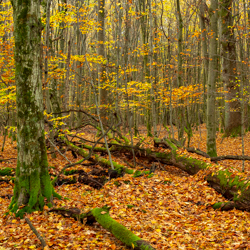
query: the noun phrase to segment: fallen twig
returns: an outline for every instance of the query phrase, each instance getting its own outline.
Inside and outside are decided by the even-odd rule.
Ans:
[[[44,239],[43,238],[32,224],[28,218],[25,218],[26,222],[27,222],[31,229],[40,241],[42,245],[43,249],[49,249]]]

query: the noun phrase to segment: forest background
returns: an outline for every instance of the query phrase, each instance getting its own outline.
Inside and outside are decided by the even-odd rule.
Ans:
[[[73,138],[83,139],[87,125],[100,131],[107,147],[106,136],[111,129],[120,136],[128,148],[132,148],[132,165],[136,166],[136,156],[141,149],[135,148],[147,141],[146,137],[155,137],[154,146],[166,146],[176,153],[176,146],[190,148],[194,134],[206,133],[206,148],[200,140],[195,147],[203,149],[207,153],[199,151],[204,157],[214,160],[217,156],[216,139],[228,137],[239,137],[241,145],[237,144],[236,160],[243,159],[240,171],[245,171],[244,149],[250,124],[249,115],[249,97],[250,5],[246,0],[232,1],[223,0],[199,1],[160,1],[156,0],[122,1],[48,1],[41,2],[42,42],[41,68],[42,76],[44,116],[47,134],[47,145],[53,158],[57,156],[58,133],[63,133],[70,137],[73,131],[80,131]],[[1,70],[0,83],[0,123],[2,134],[2,150],[3,152],[8,134],[13,142],[16,137],[16,97],[13,24],[13,15],[11,2],[2,0],[1,4],[0,19],[1,50],[0,65]],[[229,181],[236,176],[223,171],[229,180],[226,184],[221,182],[220,173],[216,181],[212,173],[209,181],[229,189],[231,194],[227,196],[226,191],[214,188],[232,201],[228,203],[220,203],[218,208],[248,210],[249,204],[248,183],[243,187],[237,184],[237,190],[231,190],[235,186]],[[157,141],[162,131],[165,131],[164,140]],[[190,174],[189,166],[179,167]],[[235,191],[239,197],[244,197],[244,203],[235,197]],[[110,162],[113,169],[110,152],[106,149]],[[178,161],[177,157],[171,164],[178,166]],[[96,140],[92,145],[91,154],[96,144]],[[154,172],[154,167],[150,166],[150,173]],[[74,151],[73,145],[68,144],[69,148]],[[112,124],[122,129],[111,128]],[[154,160],[160,160],[157,154]]]

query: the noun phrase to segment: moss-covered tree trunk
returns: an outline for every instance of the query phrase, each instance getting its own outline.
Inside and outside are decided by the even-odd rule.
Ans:
[[[42,26],[40,18],[40,1],[36,0],[12,0],[14,24],[15,50],[15,57],[16,75],[15,75],[17,90],[16,103],[17,101],[17,126],[18,154],[14,194],[9,209],[18,216],[22,217],[25,212],[29,213],[35,210],[41,210],[45,203],[45,197],[48,203],[52,202],[54,192],[50,181],[50,177],[48,171],[48,164],[45,144],[43,114],[43,100],[41,78],[41,34]]]
[[[70,217],[74,218],[83,222],[86,217],[87,219],[87,223],[90,224],[97,221],[102,227],[106,229],[110,232],[118,239],[124,243],[125,245],[131,249],[138,250],[152,250],[156,249],[154,248],[146,241],[142,239],[137,236],[132,232],[122,225],[115,220],[110,217],[109,213],[110,207],[105,206],[101,208],[95,208],[87,213],[84,214],[80,214],[80,210],[75,208],[69,209],[62,208],[54,209],[50,210],[50,212],[56,212],[66,217]]]

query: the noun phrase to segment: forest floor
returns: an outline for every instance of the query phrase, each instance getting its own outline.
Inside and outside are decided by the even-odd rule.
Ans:
[[[151,178],[144,176],[135,178],[131,175],[126,174],[122,177],[107,182],[102,189],[96,190],[86,185],[78,183],[70,185],[62,185],[55,188],[60,195],[70,199],[64,200],[55,200],[56,207],[79,208],[82,212],[86,212],[93,208],[107,205],[111,207],[110,216],[158,249],[250,249],[250,214],[239,210],[225,211],[214,210],[210,205],[216,202],[225,201],[224,197],[208,186],[201,171],[194,177],[172,166],[162,167],[157,169]],[[81,223],[70,218],[65,218],[60,215],[48,212],[49,208],[45,207],[44,211],[27,215],[31,222],[43,237],[50,249],[94,249],[116,250],[127,249],[123,244],[97,223],[92,226]],[[0,249],[42,249],[40,242],[24,219],[18,219],[11,215],[5,217],[10,201],[7,196],[0,199]],[[241,138],[225,138],[221,144],[222,135],[218,133],[217,146],[218,155],[241,155]],[[241,174],[242,161],[225,160],[217,163],[223,167],[231,169],[241,175],[250,177],[250,162],[245,161],[245,172]],[[190,146],[197,147],[206,152],[206,130],[204,126],[200,131],[194,131]],[[17,157],[16,142],[13,142],[8,138],[3,152],[0,152],[0,159],[15,158]],[[59,154],[56,159],[52,159],[48,153],[49,165],[59,170],[69,163]],[[13,193],[13,183],[0,182],[0,197]],[[245,155],[250,155],[250,132],[245,135]],[[3,162],[0,162],[0,168],[10,167],[15,169],[16,159]],[[129,160],[123,155],[119,155],[112,158],[116,162],[125,165],[123,159]],[[74,159],[70,151],[65,154],[72,162],[80,161],[81,157]],[[153,139],[147,139],[143,147],[153,147]],[[94,167],[77,166],[73,169],[82,169],[88,172]],[[197,155],[184,152],[189,155],[209,162],[209,160]],[[84,138],[93,139],[94,133],[85,133]],[[166,136],[166,131],[162,130],[161,137]],[[4,137],[0,137],[1,146]],[[148,165],[147,161],[142,164]]]

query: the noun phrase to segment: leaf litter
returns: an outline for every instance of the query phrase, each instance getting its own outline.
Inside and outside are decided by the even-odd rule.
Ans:
[[[66,199],[60,200],[55,200],[55,207],[79,208],[82,212],[86,212],[96,207],[107,205],[111,207],[110,216],[126,227],[138,236],[147,241],[157,249],[250,249],[250,226],[249,213],[237,210],[227,211],[214,210],[211,206],[214,202],[227,201],[223,196],[208,186],[204,180],[205,172],[200,172],[195,176],[190,176],[184,172],[172,166],[164,166],[164,171],[158,168],[152,177],[143,176],[135,178],[127,173],[122,177],[107,182],[102,189],[97,190],[85,185],[78,183],[70,185],[64,185],[56,187],[56,191]],[[27,216],[46,242],[49,249],[127,249],[123,244],[97,223],[91,226],[79,222],[71,218],[65,218],[60,215],[49,212],[46,206],[43,212],[35,212]],[[17,218],[13,215],[5,216],[11,200],[6,196],[13,193],[13,183],[0,182],[1,197],[0,202],[0,249],[42,249],[40,242],[31,230],[25,220]],[[225,138],[221,145],[219,133],[218,136],[217,145],[218,155],[241,155],[241,138]],[[7,139],[5,149],[1,154],[1,158],[16,158],[16,144]],[[198,132],[194,132],[194,136],[191,141],[191,146],[198,147],[202,150],[206,151],[206,145],[200,142],[205,142],[206,132],[202,132],[202,141]],[[224,160],[220,162],[220,166],[230,169],[239,173],[241,169],[241,161]],[[55,160],[48,154],[49,165],[55,167],[59,171],[68,163],[60,154]],[[16,164],[16,159],[0,162],[0,168],[10,167],[14,169]],[[245,136],[245,154],[250,156],[250,147],[248,148],[250,137],[248,132]],[[250,169],[249,164],[246,160],[243,177],[248,177]],[[66,157],[75,163],[81,158],[74,159],[68,151]],[[185,152],[183,153],[203,160],[207,160],[200,156]],[[80,166],[76,168],[90,171],[87,166]],[[113,156],[113,160],[119,162],[119,156]]]

